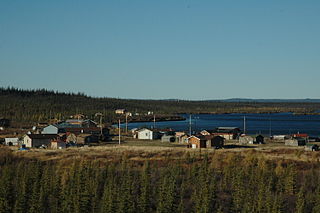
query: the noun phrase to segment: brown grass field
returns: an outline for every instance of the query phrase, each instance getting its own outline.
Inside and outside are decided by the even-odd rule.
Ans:
[[[132,141],[122,142],[120,146],[115,140],[115,142],[102,144],[96,146],[73,148],[69,148],[60,150],[44,149],[31,149],[27,151],[18,151],[18,147],[10,147],[14,156],[31,159],[36,159],[44,161],[62,161],[66,162],[76,160],[95,160],[103,162],[112,162],[119,161],[124,158],[130,161],[143,162],[147,160],[154,161],[161,161],[165,160],[172,161],[187,158],[185,157],[191,156],[197,159],[201,159],[204,155],[208,155],[218,161],[222,161],[228,157],[231,153],[245,157],[249,156],[253,156],[257,158],[261,158],[278,161],[311,162],[320,162],[320,152],[315,152],[305,151],[303,147],[290,147],[277,143],[271,143],[263,145],[256,145],[240,146],[233,143],[227,143],[224,149],[194,149],[186,148],[186,145],[175,143],[169,143],[157,141]],[[4,149],[3,145],[0,149]]]

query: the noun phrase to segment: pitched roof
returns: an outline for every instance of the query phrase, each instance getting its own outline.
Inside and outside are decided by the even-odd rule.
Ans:
[[[28,134],[26,135],[32,139],[54,139],[58,137],[58,135],[56,134]]]

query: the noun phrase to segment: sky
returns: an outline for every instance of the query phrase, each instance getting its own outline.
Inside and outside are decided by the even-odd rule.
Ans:
[[[45,88],[51,90],[67,92],[83,92],[88,95],[96,97],[132,98],[143,99],[167,99],[171,98],[193,100],[240,98],[320,98],[320,0],[270,0],[266,1],[250,0],[125,0],[80,0],[76,1],[60,0],[0,0],[0,87],[11,86],[24,89]]]

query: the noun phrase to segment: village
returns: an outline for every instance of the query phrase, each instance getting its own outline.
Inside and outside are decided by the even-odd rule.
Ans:
[[[114,113],[125,118],[125,127],[121,129],[120,118],[118,125],[106,125],[102,123],[100,118],[100,123],[87,119],[85,115],[79,114],[72,116],[68,119],[54,123],[39,123],[23,134],[6,134],[5,138],[1,132],[5,129],[9,127],[9,121],[1,118],[0,123],[0,144],[7,146],[14,147],[21,151],[26,151],[30,149],[56,149],[77,148],[93,146],[102,146],[128,144],[132,145],[144,143],[145,145],[149,145],[156,141],[155,146],[165,146],[174,144],[178,147],[193,149],[212,149],[239,148],[244,149],[259,146],[275,145],[286,147],[291,147],[304,148],[305,151],[319,151],[318,140],[310,137],[307,134],[299,133],[288,135],[274,135],[270,137],[259,134],[255,135],[248,135],[237,127],[215,127],[197,132],[192,132],[190,128],[188,131],[176,131],[170,128],[162,129],[145,127],[128,129],[127,122],[127,118],[132,114],[124,109],[117,109]],[[153,114],[153,112],[148,112],[148,115]]]

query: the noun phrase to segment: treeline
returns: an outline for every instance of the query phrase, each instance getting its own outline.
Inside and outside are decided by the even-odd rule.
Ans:
[[[135,162],[124,159],[117,162],[104,163],[97,161],[74,160],[67,162],[43,162],[35,160],[17,159],[9,155],[0,154],[0,213],[9,212],[68,212],[143,212],[205,212],[264,212],[268,213],[289,212],[319,212],[320,206],[320,175],[319,166],[311,163],[302,169],[294,163],[286,162],[272,162],[265,159],[259,159],[253,156],[242,157],[238,154],[229,153],[223,162],[217,162],[213,156],[204,156],[200,157],[186,156],[173,162],[172,160]]]
[[[49,91],[44,89],[34,90],[24,90],[10,87],[8,88],[0,88],[0,117],[7,118],[13,121],[13,123],[30,123],[45,122],[51,119],[64,119],[79,113],[87,115],[90,119],[95,119],[94,115],[98,112],[104,113],[103,122],[112,122],[116,120],[115,109],[124,108],[133,113],[137,112],[141,114],[150,111],[160,115],[164,115],[182,113],[263,113],[282,112],[313,113],[320,109],[320,103],[266,103],[244,102],[203,101],[164,100],[139,100],[127,99],[105,98],[97,98],[89,97],[82,93],[66,93],[54,91]]]

